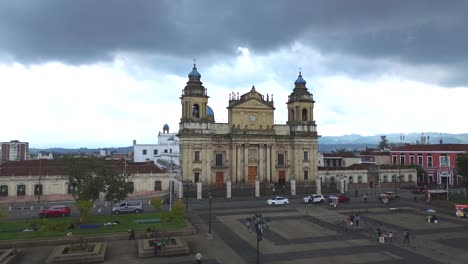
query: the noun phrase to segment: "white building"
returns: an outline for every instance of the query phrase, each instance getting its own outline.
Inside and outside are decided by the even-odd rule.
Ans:
[[[177,133],[169,133],[169,127],[166,123],[163,127],[163,133],[159,132],[158,137],[158,144],[137,144],[135,139],[133,142],[134,156],[134,162],[152,161],[156,164],[158,160],[162,160],[169,164],[172,162],[172,164],[179,165],[179,138],[177,137]]]

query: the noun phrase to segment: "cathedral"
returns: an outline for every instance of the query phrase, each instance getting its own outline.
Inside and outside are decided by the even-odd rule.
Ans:
[[[294,87],[287,99],[288,120],[286,124],[274,124],[274,113],[275,109],[273,95],[265,96],[252,87],[250,91],[242,95],[233,93],[229,95],[228,110],[228,123],[216,123],[213,110],[208,106],[208,92],[201,81],[201,75],[194,64],[192,71],[188,75],[188,81],[181,95],[182,114],[179,127],[180,151],[180,159],[182,170],[182,180],[190,182],[199,182],[221,188],[230,180],[232,184],[252,184],[257,180],[261,183],[266,183],[283,185],[292,180],[298,183],[313,183],[317,177],[317,131],[313,113],[314,103],[313,96],[306,87],[306,82],[303,78],[301,72],[294,83]]]

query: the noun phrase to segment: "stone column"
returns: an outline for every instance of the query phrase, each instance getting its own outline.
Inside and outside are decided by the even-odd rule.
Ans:
[[[346,178],[344,178],[344,192],[347,192],[348,190],[348,179]]]
[[[255,196],[258,197],[260,196],[260,184],[259,184],[260,182],[258,176],[255,180]]]
[[[321,178],[317,177],[316,180],[316,194],[321,194]]]
[[[291,179],[290,181],[291,191],[291,195],[295,196],[296,194],[296,181],[295,179]]]
[[[183,198],[183,190],[184,192],[183,188],[184,190],[183,186],[183,182],[181,181],[177,181],[178,185],[178,196],[179,198]]]
[[[202,199],[202,182],[200,181],[198,182],[197,183],[197,198],[198,200]]]
[[[231,155],[230,160],[231,160],[230,175],[228,176],[230,179],[234,179],[235,182],[235,180],[237,167],[236,166],[236,145],[234,144],[233,143],[231,151]]]
[[[266,159],[266,176],[267,182],[271,182],[272,179],[270,179],[271,172],[270,171],[271,167],[271,163],[270,156],[271,158],[270,151],[270,146],[268,145],[266,145],[266,154],[267,152]]]
[[[339,190],[342,195],[344,192],[344,184],[345,186],[344,181],[344,179],[340,177],[339,182],[339,184],[340,190]]]
[[[231,180],[229,177],[226,183],[226,196],[227,198],[231,198]]]
[[[237,166],[236,173],[236,177],[235,182],[237,183],[241,182],[240,176],[241,174],[241,146],[242,145],[238,144],[236,150]]]
[[[247,181],[248,183],[248,146],[250,145],[246,144],[244,146],[244,174],[243,179],[244,177],[244,182]]]
[[[259,155],[258,162],[258,174],[259,178],[261,181],[265,181],[265,175],[263,167],[264,167],[263,159],[263,144],[260,144],[258,148]]]

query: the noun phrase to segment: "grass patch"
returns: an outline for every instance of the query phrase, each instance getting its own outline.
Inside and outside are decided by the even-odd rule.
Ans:
[[[98,228],[83,229],[79,228],[79,217],[68,217],[50,218],[42,219],[36,218],[29,220],[5,220],[0,222],[0,240],[8,240],[36,238],[53,237],[66,236],[67,232],[72,232],[73,235],[90,235],[107,234],[123,232],[127,232],[129,229],[134,228],[136,232],[145,232],[148,227],[155,227],[162,231],[170,229],[187,228],[186,222],[180,218],[175,219],[169,222],[155,223],[148,223],[136,224],[135,220],[155,218],[161,218],[161,212],[156,213],[124,214],[109,216],[111,215],[92,215],[85,224],[91,224],[102,225]],[[105,226],[104,224],[113,221],[118,221],[120,224]],[[36,228],[37,231],[26,232],[22,230]],[[70,224],[74,225],[74,229],[69,229]]]

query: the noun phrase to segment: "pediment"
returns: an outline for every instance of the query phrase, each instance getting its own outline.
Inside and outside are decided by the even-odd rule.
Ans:
[[[274,109],[273,107],[269,105],[259,101],[258,100],[253,98],[239,103],[239,104],[233,107],[235,109],[261,109],[270,110]]]

